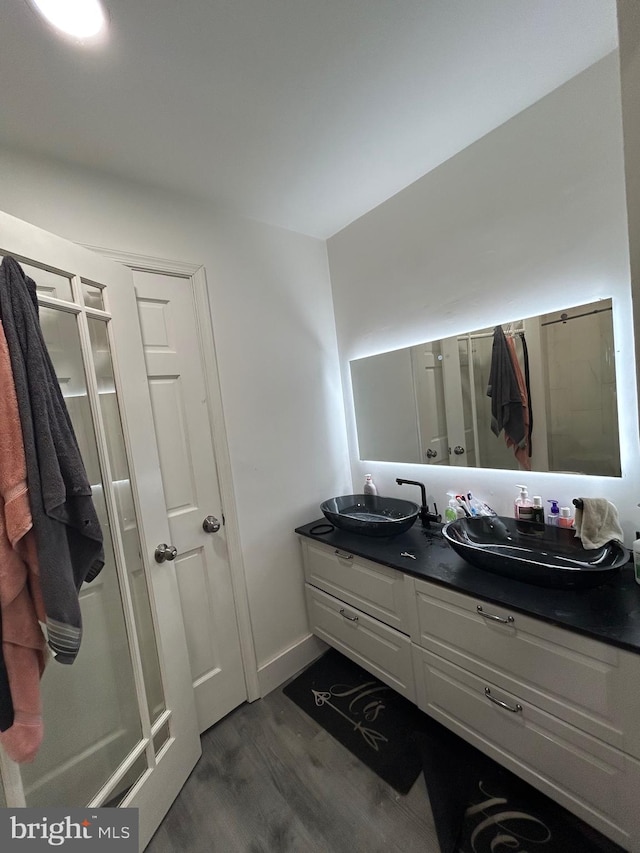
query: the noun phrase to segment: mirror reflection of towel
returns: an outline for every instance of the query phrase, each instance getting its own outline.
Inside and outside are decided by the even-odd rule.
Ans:
[[[524,437],[519,444],[513,441],[509,435],[505,433],[505,437],[507,446],[514,448],[514,455],[523,469],[529,471],[531,470],[531,455],[529,443],[530,432],[529,407],[529,400],[525,380],[521,370],[516,351],[515,342],[511,336],[506,339],[510,355],[519,390],[522,409],[524,428]]]
[[[525,447],[527,431],[525,425],[524,412],[519,384],[514,369],[506,338],[501,326],[496,326],[494,330],[491,364],[487,394],[491,399],[491,429],[497,437],[504,428],[505,434],[516,447]]]

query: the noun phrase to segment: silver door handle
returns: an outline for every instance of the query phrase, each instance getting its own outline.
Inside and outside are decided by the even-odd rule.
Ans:
[[[514,617],[510,615],[506,618],[484,612],[482,606],[478,605],[477,607],[477,611],[479,615],[488,620],[494,621],[498,622],[502,624],[511,624],[515,622]]]
[[[207,533],[215,533],[219,531],[221,526],[220,523],[216,517],[212,515],[207,515],[203,521],[202,528]]]
[[[454,447],[454,451],[453,451],[455,455],[460,455],[464,454],[465,450],[463,446],[458,445]]]
[[[162,563],[166,560],[171,561],[175,560],[178,552],[175,546],[169,545],[162,543],[155,548],[155,559],[157,563]]]
[[[335,555],[342,559],[348,560],[352,560],[353,558],[353,554],[346,554],[342,552],[335,548],[334,553]]]
[[[495,704],[513,713],[523,712],[523,707],[518,702],[514,707],[492,696],[489,687],[485,687],[484,692],[486,697]]]

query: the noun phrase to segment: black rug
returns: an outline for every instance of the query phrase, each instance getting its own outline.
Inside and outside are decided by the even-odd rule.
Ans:
[[[419,725],[422,714],[415,706],[335,650],[330,650],[283,689],[284,694],[292,700],[342,744],[399,793],[407,794],[422,770],[422,761],[413,739],[413,733]]]
[[[622,849],[557,804],[480,752],[338,652],[332,649],[282,689],[284,693],[379,776],[400,793],[407,794],[423,769],[441,853],[494,853],[504,850],[532,853],[626,853]]]
[[[416,743],[423,758],[425,778],[438,838],[442,853],[494,853],[498,850],[526,851],[530,853],[626,853],[623,849],[586,824],[578,818],[424,714],[421,730],[415,734]]]

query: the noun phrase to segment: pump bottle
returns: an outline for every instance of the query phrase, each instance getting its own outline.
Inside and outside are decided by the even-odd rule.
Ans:
[[[445,522],[455,521],[458,517],[458,504],[455,497],[451,497],[449,501],[448,506],[445,511]]]
[[[377,495],[377,489],[373,481],[371,474],[365,474],[365,481],[363,489],[363,493],[366,495]]]
[[[558,526],[558,522],[560,511],[558,501],[553,499],[549,499],[548,502],[551,503],[551,507],[548,513],[547,518],[547,524],[551,526]]]
[[[517,520],[524,521],[533,521],[533,501],[528,496],[528,490],[526,486],[522,485],[518,485],[518,487],[521,491],[519,496],[514,503],[514,515]]]

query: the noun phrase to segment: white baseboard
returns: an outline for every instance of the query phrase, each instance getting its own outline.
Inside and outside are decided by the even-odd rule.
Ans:
[[[265,696],[315,660],[329,648],[327,644],[314,635],[309,635],[282,652],[262,666],[258,667],[258,679],[261,697]]]

